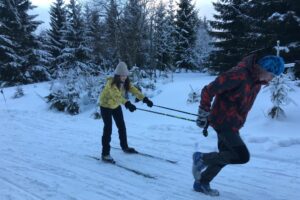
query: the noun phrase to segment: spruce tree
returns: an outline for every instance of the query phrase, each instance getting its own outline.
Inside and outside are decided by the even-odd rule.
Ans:
[[[105,28],[104,33],[105,31],[105,35],[104,37],[106,50],[105,53],[106,60],[110,60],[109,65],[112,66],[116,66],[121,56],[120,55],[120,40],[124,39],[125,38],[121,38],[120,31],[120,14],[118,9],[118,5],[116,1],[117,0],[110,0],[109,5],[106,11],[105,25],[104,26]]]
[[[253,29],[256,33],[255,39],[252,39],[252,44],[255,44],[256,48],[257,49],[261,48],[272,47],[276,41],[280,40],[281,44],[288,47],[289,51],[282,54],[282,55],[287,63],[291,63],[296,61],[299,57],[300,51],[300,10],[300,1],[284,0],[279,1],[265,0],[252,0],[250,6],[252,11],[251,11],[250,15],[257,20]],[[268,53],[274,52],[269,50]]]
[[[106,63],[104,55],[105,50],[104,41],[103,36],[104,38],[104,26],[100,19],[100,14],[98,8],[94,7],[91,6],[93,5],[86,4],[85,7],[85,13],[84,11],[85,19],[84,17],[85,27],[84,36],[85,38],[87,47],[90,48],[91,53],[90,54],[90,59],[89,61],[92,72],[95,75],[99,74],[100,72],[101,67],[106,65]]]
[[[164,71],[168,66],[168,52],[167,45],[168,33],[166,17],[166,12],[165,5],[164,5],[161,0],[156,10],[156,12],[154,18],[154,31],[153,36],[154,56],[154,61],[155,69],[157,69],[161,71]]]
[[[198,24],[199,22],[197,14],[195,7],[192,3],[192,0],[180,0],[178,4],[179,9],[177,10],[176,21],[176,54],[175,59],[176,67],[180,69],[196,69],[195,55],[194,48],[196,43],[197,35]]]
[[[144,66],[147,62],[147,51],[148,47],[147,44],[149,37],[147,33],[149,29],[146,19],[145,6],[144,2],[140,0],[129,0],[125,6],[123,15],[121,18],[121,34],[120,49],[121,59],[126,62],[130,67],[135,65],[140,66]]]
[[[196,47],[195,47],[197,62],[200,70],[204,69],[208,61],[209,56],[210,54],[213,49],[213,45],[212,44],[213,40],[211,36],[209,35],[210,27],[205,17],[203,20],[201,19],[199,24],[200,24],[198,29],[197,36]]]
[[[175,68],[175,64],[176,46],[176,30],[175,13],[174,2],[173,0],[169,0],[166,18],[166,27],[167,39],[166,43],[167,49],[167,56],[168,56],[167,60],[169,68],[173,69],[172,70],[172,72]]]
[[[24,81],[22,74],[22,65],[24,61],[21,54],[17,51],[20,45],[19,41],[17,39],[17,33],[21,32],[21,22],[20,18],[15,1],[9,0],[1,0],[0,3],[0,59],[0,80],[3,84],[8,85],[12,85],[19,82],[19,83]]]
[[[90,67],[89,69],[88,63],[90,58],[89,56],[92,52],[90,48],[87,47],[84,34],[85,30],[84,22],[82,14],[81,5],[75,0],[70,0],[70,4],[67,5],[67,14],[66,31],[65,29],[63,40],[65,47],[62,52],[62,55],[58,57],[62,61],[59,66],[60,70],[67,71],[71,69],[78,74],[85,74],[90,72]]]
[[[276,119],[283,119],[287,116],[286,115],[282,107],[294,101],[289,97],[289,92],[292,91],[292,88],[289,82],[291,82],[290,81],[287,75],[283,74],[279,76],[274,78],[271,82],[269,88],[271,92],[271,100],[273,104],[273,106],[270,110],[268,114],[271,118]]]
[[[253,50],[252,44],[249,40],[252,24],[256,23],[255,19],[251,18],[248,13],[251,8],[248,3],[248,0],[222,0],[213,3],[215,9],[218,13],[214,15],[215,20],[209,21],[212,28],[212,30],[208,33],[216,39],[213,43],[215,48],[212,52],[209,59],[209,69],[219,72],[227,71],[229,69],[235,66],[244,55]]]
[[[57,78],[58,66],[61,61],[57,58],[62,54],[62,50],[64,49],[65,45],[62,40],[63,40],[63,34],[66,27],[66,11],[65,7],[64,2],[63,0],[56,0],[56,2],[55,2],[51,5],[49,15],[50,13],[50,28],[48,32],[48,38],[49,36],[48,43],[48,50],[51,55],[52,59],[51,65],[49,70],[53,78]]]
[[[0,39],[0,53],[1,57],[0,64],[0,81],[5,82],[7,85],[24,84],[48,79],[48,74],[45,66],[41,65],[40,60],[41,54],[40,47],[34,32],[41,22],[33,20],[37,15],[29,15],[28,12],[36,7],[31,4],[30,0],[1,0],[0,5],[0,30],[1,34]]]

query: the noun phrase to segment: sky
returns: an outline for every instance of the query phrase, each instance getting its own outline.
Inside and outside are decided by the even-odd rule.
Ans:
[[[39,27],[38,31],[42,30],[48,27],[49,21],[49,9],[50,5],[56,0],[31,0],[33,4],[33,5],[38,6],[37,8],[32,11],[34,14],[38,14],[39,16],[35,19],[40,20],[46,22],[44,23]],[[193,1],[196,3],[196,8],[200,10],[199,11],[200,17],[204,17],[204,16],[209,19],[211,19],[213,15],[214,11],[212,3],[212,2],[216,0],[197,0]]]

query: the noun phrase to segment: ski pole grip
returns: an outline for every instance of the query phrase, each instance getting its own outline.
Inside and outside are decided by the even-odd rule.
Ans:
[[[202,132],[205,137],[209,136],[208,135],[208,130],[207,130],[209,126],[209,122],[208,121]]]

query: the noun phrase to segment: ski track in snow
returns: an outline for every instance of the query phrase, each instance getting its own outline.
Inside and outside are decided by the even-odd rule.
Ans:
[[[58,200],[107,200],[115,199],[146,200],[185,200],[212,199],[208,196],[192,191],[193,178],[191,173],[192,153],[196,150],[207,152],[216,150],[216,136],[212,129],[209,129],[209,137],[203,138],[201,131],[193,123],[137,112],[136,116],[126,111],[124,112],[127,127],[129,144],[141,152],[171,160],[179,161],[176,165],[163,161],[138,155],[132,155],[124,154],[121,150],[111,149],[111,154],[117,162],[127,167],[155,176],[156,180],[144,178],[112,165],[89,158],[88,156],[100,156],[102,128],[102,121],[90,119],[88,112],[77,116],[70,116],[45,109],[32,109],[32,105],[26,111],[26,105],[14,107],[8,104],[0,113],[1,122],[0,127],[0,200],[39,200],[43,199]],[[212,188],[217,188],[222,195],[213,199],[240,200],[266,199],[271,200],[294,200],[300,198],[300,165],[299,160],[286,157],[284,153],[276,154],[281,149],[292,149],[291,153],[295,154],[299,153],[300,136],[290,136],[286,138],[276,138],[266,135],[258,136],[246,134],[245,141],[249,146],[251,154],[250,162],[244,165],[232,165],[225,167],[215,180],[211,184]],[[165,92],[184,83],[184,79],[174,83],[165,85],[159,98],[163,99],[171,93]],[[111,146],[119,147],[118,135],[115,126],[113,132]],[[179,89],[183,96],[187,98],[188,83],[187,86]],[[192,112],[198,106],[194,104],[194,109],[188,107]],[[40,99],[35,100],[42,104]],[[5,104],[1,101],[0,107]]]

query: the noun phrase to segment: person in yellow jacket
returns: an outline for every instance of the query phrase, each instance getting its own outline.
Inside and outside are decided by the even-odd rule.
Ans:
[[[135,87],[131,83],[128,77],[129,73],[126,63],[120,62],[117,66],[114,72],[114,77],[108,78],[105,86],[99,97],[99,104],[102,117],[104,124],[102,140],[102,155],[101,157],[103,161],[114,162],[113,158],[110,155],[110,145],[112,130],[112,117],[115,122],[118,129],[119,137],[120,141],[120,145],[123,151],[127,153],[139,153],[133,148],[128,146],[126,128],[122,111],[121,104],[125,105],[125,107],[131,112],[135,112],[136,108],[129,100],[124,97],[125,93],[129,92],[133,94],[136,98],[143,101],[149,107],[153,107],[153,102],[146,97]]]

